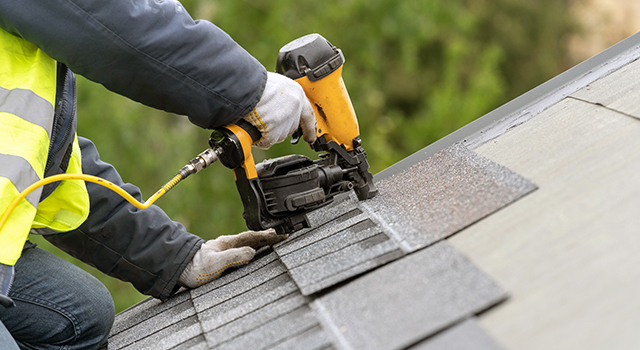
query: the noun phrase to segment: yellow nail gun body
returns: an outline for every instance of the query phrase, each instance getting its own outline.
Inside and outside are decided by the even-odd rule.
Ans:
[[[256,165],[251,154],[251,144],[262,136],[250,123],[242,121],[236,125],[230,125],[213,131],[209,141],[223,165],[234,170],[237,187],[244,206],[244,217],[249,229],[256,230],[275,228],[279,234],[290,233],[309,226],[306,213],[332,202],[335,195],[354,190],[360,200],[369,199],[377,194],[364,150],[361,145],[357,118],[342,78],[342,70],[344,59],[343,53],[318,34],[311,34],[293,41],[282,48],[278,56],[276,71],[293,79],[302,86],[313,107],[317,122],[317,139],[311,146],[315,151],[324,152],[317,161],[302,155],[291,155],[264,161]],[[294,135],[294,143],[300,136],[300,131]]]

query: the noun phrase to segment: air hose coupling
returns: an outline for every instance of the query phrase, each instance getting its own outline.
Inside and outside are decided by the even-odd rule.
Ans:
[[[214,163],[218,160],[218,156],[217,151],[211,148],[208,148],[193,159],[179,171],[179,173],[183,179],[190,175],[195,174]]]

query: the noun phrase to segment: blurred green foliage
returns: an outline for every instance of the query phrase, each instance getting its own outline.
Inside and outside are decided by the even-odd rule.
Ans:
[[[337,1],[273,0],[218,1],[184,0],[183,4],[194,17],[208,19],[223,29],[270,70],[274,70],[278,49],[289,41],[309,33],[318,32],[344,51],[346,59],[343,76],[359,119],[363,145],[367,151],[372,172],[376,173],[556,75],[566,68],[565,39],[573,31],[565,0],[341,0]],[[186,118],[151,109],[112,93],[99,85],[80,78],[78,82],[78,133],[95,141],[103,160],[115,164],[125,181],[141,186],[145,200],[167,181],[188,161],[207,147],[209,132],[192,126]],[[190,231],[206,239],[222,234],[233,234],[246,229],[242,217],[242,208],[231,171],[218,164],[184,181],[157,202],[172,218],[185,224]],[[110,287],[118,312],[144,298],[128,284],[105,276],[87,267]],[[285,142],[265,152],[254,148],[256,160],[295,153],[316,157],[305,145],[291,145]],[[54,251],[44,240],[35,238],[40,244]]]

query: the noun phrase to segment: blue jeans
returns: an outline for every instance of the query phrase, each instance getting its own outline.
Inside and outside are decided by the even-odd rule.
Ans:
[[[52,254],[33,246],[24,250],[16,265],[15,279],[9,295],[17,305],[9,309],[0,308],[0,320],[21,349],[97,349],[106,341],[114,320],[115,310],[112,298],[105,286],[91,275],[74,265]],[[0,342],[0,350],[15,348]],[[6,334],[0,325],[0,340]]]

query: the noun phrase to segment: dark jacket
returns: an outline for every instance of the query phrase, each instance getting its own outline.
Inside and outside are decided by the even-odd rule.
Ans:
[[[235,122],[254,108],[262,94],[266,80],[266,69],[225,33],[210,22],[193,20],[179,2],[172,0],[143,0],[111,1],[83,0],[0,0],[0,28],[28,40],[59,62],[54,125],[45,176],[65,171],[72,138],[75,131],[75,79],[72,71],[98,83],[117,93],[152,107],[187,116],[192,123],[203,128],[211,128]],[[188,233],[182,225],[172,221],[157,206],[141,211],[129,205],[115,193],[95,184],[87,184],[91,203],[91,212],[88,220],[76,231],[48,236],[47,239],[70,254],[110,275],[132,283],[142,293],[165,300],[175,289],[176,280],[204,240]],[[140,200],[139,190],[132,185],[124,184],[113,167],[101,161],[92,142],[82,139],[83,172],[103,177],[123,186]],[[44,188],[42,200],[54,189],[54,185]]]

